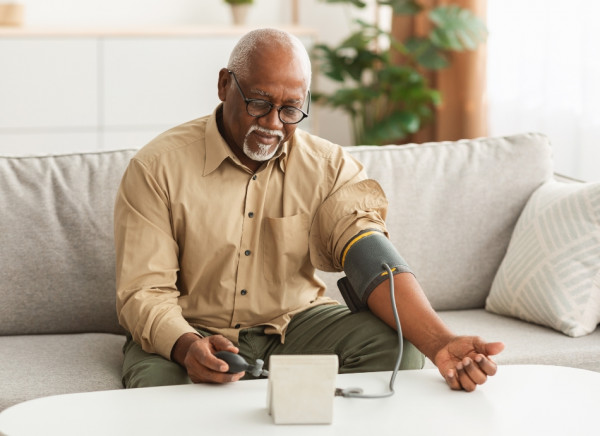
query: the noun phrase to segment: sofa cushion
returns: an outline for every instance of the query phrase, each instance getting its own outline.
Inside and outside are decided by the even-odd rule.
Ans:
[[[0,335],[42,333],[87,332],[122,332],[117,321],[115,305],[115,271],[113,233],[113,206],[116,193],[123,171],[135,151],[121,151],[38,157],[0,157],[0,205],[3,211],[0,218]]]
[[[123,357],[121,349],[126,339],[122,335],[89,333],[87,334],[0,336],[0,374],[2,386],[0,390],[0,410],[23,401],[44,396],[80,392],[115,389],[123,388],[120,377]]]
[[[511,316],[550,327],[567,335],[577,337],[593,332],[600,321],[600,183],[569,183],[549,182],[538,189],[528,202],[516,226],[506,255],[494,280],[491,291],[486,303],[486,309],[495,313]]]
[[[374,147],[365,146],[349,147],[346,149],[365,165],[369,176],[380,182],[390,202],[386,222],[393,242],[414,272],[435,309],[440,310],[483,308],[495,274],[505,254],[513,229],[522,210],[533,191],[552,177],[551,149],[547,138],[540,134],[527,134],[508,137],[478,139],[415,145]],[[335,275],[318,274],[327,280],[329,295],[339,299],[339,295],[335,290]]]

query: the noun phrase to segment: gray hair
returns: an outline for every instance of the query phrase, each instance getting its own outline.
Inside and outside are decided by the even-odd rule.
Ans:
[[[255,50],[263,44],[268,44],[272,46],[279,46],[285,50],[293,51],[296,57],[300,62],[305,77],[307,81],[307,87],[310,88],[312,72],[310,58],[305,47],[297,37],[286,32],[280,30],[269,28],[264,28],[251,31],[242,37],[238,42],[232,51],[228,63],[227,68],[235,72],[239,76],[243,77]]]

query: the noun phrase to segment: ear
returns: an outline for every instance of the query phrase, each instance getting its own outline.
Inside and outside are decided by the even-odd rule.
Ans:
[[[230,82],[230,78],[231,76],[227,68],[223,68],[219,71],[218,86],[218,96],[221,101],[226,101],[227,90],[229,86]]]

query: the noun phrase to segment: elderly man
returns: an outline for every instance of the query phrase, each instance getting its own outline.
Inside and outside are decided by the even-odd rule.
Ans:
[[[361,372],[393,369],[398,348],[387,274],[379,269],[382,261],[392,267],[396,301],[406,341],[401,368],[422,368],[425,355],[431,359],[452,389],[473,390],[497,370],[489,356],[501,352],[503,343],[487,343],[477,337],[454,335],[435,314],[410,269],[388,240],[384,220],[387,202],[378,184],[365,176],[362,166],[340,147],[296,128],[309,112],[311,69],[308,54],[297,38],[275,29],[261,29],[245,34],[233,50],[227,67],[219,70],[218,93],[221,103],[210,116],[199,118],[161,134],[137,153],[124,174],[115,204],[115,239],[117,258],[117,309],[120,322],[130,333],[124,348],[123,382],[126,388],[196,382],[233,382],[249,373],[228,374],[228,365],[214,354],[222,350],[238,353],[249,361],[275,354],[338,354],[341,372]],[[315,269],[347,272],[349,289],[366,310],[354,312],[324,296],[324,285],[315,275]]]

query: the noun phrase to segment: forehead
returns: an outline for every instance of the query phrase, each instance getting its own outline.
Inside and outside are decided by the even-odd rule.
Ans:
[[[305,96],[307,91],[307,81],[300,61],[296,58],[288,51],[281,51],[265,49],[261,51],[259,48],[244,72],[242,81],[243,80],[249,91],[258,94],[277,96],[285,94],[291,98],[302,100]]]

